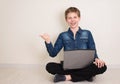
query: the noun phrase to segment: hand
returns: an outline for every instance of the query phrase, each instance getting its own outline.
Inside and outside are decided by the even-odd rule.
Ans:
[[[50,36],[47,34],[45,33],[41,35],[40,34],[41,38],[42,38],[48,43],[50,43]]]
[[[98,68],[104,67],[105,63],[104,61],[99,59],[100,58],[96,58],[95,61],[96,62],[92,62],[97,66],[98,66]]]

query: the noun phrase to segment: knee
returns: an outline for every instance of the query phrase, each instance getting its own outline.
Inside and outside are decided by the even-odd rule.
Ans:
[[[104,73],[107,69],[107,66],[105,65],[103,68]]]
[[[104,67],[101,68],[101,74],[105,72],[107,70],[107,66],[105,64]]]
[[[51,68],[51,63],[48,63],[46,66],[46,71],[48,71],[49,72]]]
[[[54,63],[48,63],[46,66],[46,71],[53,74],[53,67]]]

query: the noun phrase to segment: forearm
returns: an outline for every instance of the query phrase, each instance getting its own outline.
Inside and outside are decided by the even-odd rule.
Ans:
[[[45,40],[45,44],[48,52],[51,57],[55,57],[56,55],[54,48],[51,42],[47,43]]]
[[[52,44],[48,35],[44,35],[43,37],[45,40],[45,44],[48,52],[51,57],[55,57],[62,48],[63,47],[61,35],[60,37],[60,34],[56,41],[54,45],[54,47]]]
[[[95,50],[95,59],[98,58],[99,58],[97,54],[96,48]]]

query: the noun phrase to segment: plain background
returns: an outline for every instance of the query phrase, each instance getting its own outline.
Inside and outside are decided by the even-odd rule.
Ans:
[[[81,12],[81,16],[80,27],[84,29],[87,29],[91,31],[93,35],[98,53],[99,58],[103,59],[108,65],[120,65],[120,31],[120,1],[118,0],[0,0],[0,64],[45,64],[50,61],[56,61],[58,62],[63,59],[63,55],[62,51],[59,53],[57,57],[53,58],[49,57],[43,40],[39,36],[39,35],[44,33],[48,33],[51,37],[52,42],[54,43],[56,39],[60,32],[66,31],[68,28],[68,26],[65,21],[64,16],[64,12],[68,7],[73,6],[79,8]]]

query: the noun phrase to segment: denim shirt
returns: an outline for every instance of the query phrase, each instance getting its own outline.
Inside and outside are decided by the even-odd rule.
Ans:
[[[51,42],[48,44],[45,42],[46,46],[48,52],[51,57],[55,57],[63,47],[64,49],[64,51],[71,50],[86,49],[94,49],[95,51],[95,58],[98,58],[96,51],[95,43],[91,33],[89,30],[84,30],[80,28],[79,29],[76,34],[74,38],[73,32],[70,30],[70,29],[69,27],[68,31],[60,33],[60,34],[57,39],[54,45],[54,47]]]

